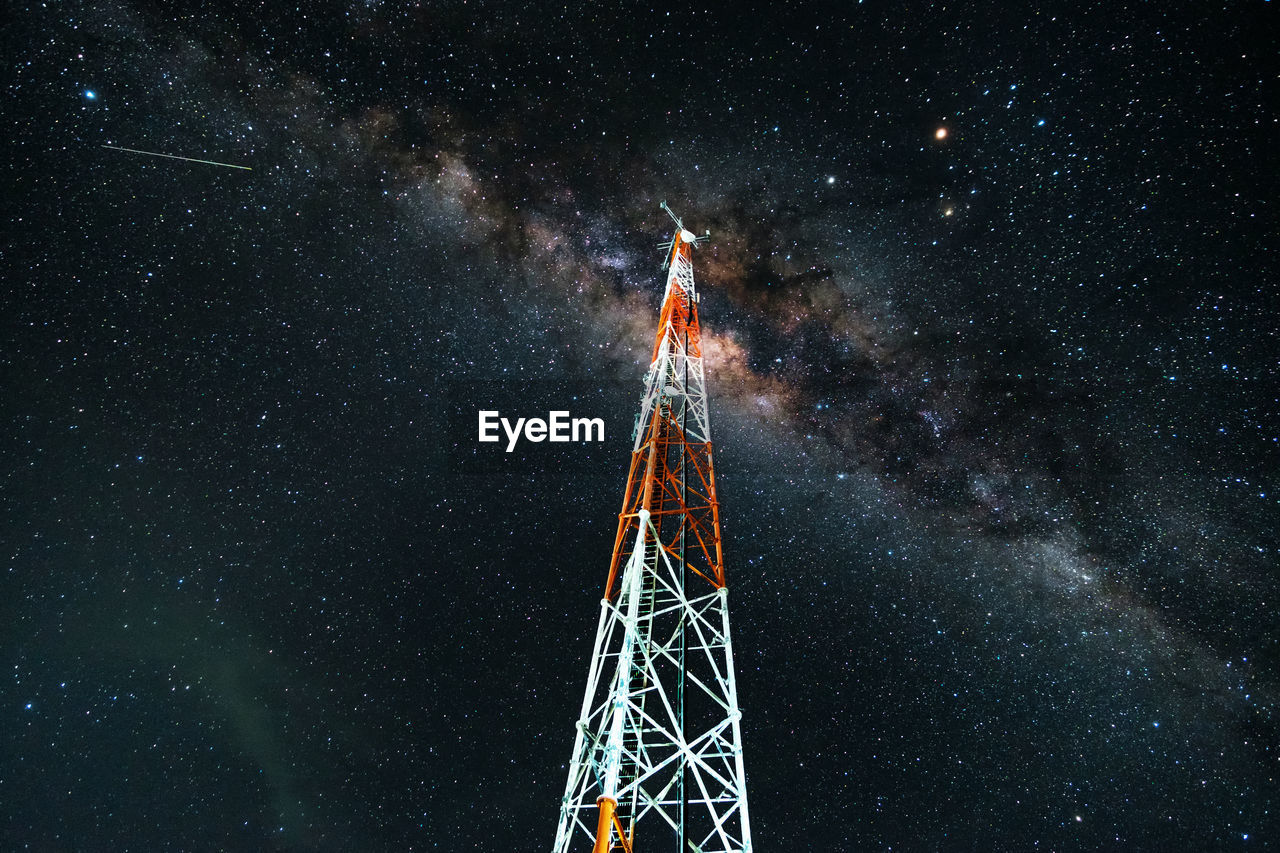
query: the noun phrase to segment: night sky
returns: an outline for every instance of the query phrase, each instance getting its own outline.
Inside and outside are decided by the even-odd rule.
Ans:
[[[711,242],[695,252],[754,837],[762,850],[1248,850],[1280,845],[1280,343],[1277,339],[1277,28],[1271,3],[1033,6],[903,3],[670,6],[131,2],[12,3],[4,28],[2,310],[0,848],[47,850],[539,850],[551,847],[662,289],[663,199]],[[477,410],[531,418],[559,408],[607,422],[603,445],[477,444]],[[249,171],[108,150],[105,144],[250,167]]]

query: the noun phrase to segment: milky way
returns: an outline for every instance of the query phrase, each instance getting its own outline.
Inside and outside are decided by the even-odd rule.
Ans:
[[[1272,132],[1274,17],[1264,5],[1189,11],[1113,6],[1064,14],[875,6],[628,10],[358,4],[275,9],[115,3],[22,7],[0,38],[12,69],[6,89],[4,376],[5,676],[0,768],[6,846],[17,848],[536,849],[550,846],[660,293],[665,200],[710,241],[696,252],[754,834],[761,849],[1246,849],[1274,844],[1277,754],[1277,422]],[[604,446],[496,450],[475,442],[475,411],[492,406],[519,417],[561,408],[607,421]],[[249,166],[251,173],[143,157],[103,145]]]

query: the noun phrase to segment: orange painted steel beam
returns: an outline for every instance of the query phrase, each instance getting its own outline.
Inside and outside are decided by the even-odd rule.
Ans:
[[[609,853],[612,847],[612,835],[616,819],[617,801],[611,797],[600,797],[597,802],[599,812],[595,842],[592,853]]]

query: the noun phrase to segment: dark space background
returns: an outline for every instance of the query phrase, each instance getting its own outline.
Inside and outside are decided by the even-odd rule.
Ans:
[[[618,7],[600,4],[107,2],[12,3],[4,23],[2,309],[0,844],[5,849],[545,850],[552,840],[662,284],[663,199],[713,241],[697,253],[753,825],[758,850],[1247,850],[1279,845],[1280,555],[1280,346],[1276,331],[1277,26],[1273,4],[748,4]],[[604,446],[478,446],[474,412],[493,407],[515,418],[562,408],[607,422]],[[252,167],[252,172],[112,151],[106,144]]]

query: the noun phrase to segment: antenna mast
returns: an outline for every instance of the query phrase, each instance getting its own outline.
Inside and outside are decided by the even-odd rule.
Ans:
[[[635,853],[638,824],[645,818],[642,850],[750,853],[751,847],[740,724],[732,654],[704,371],[691,250],[710,235],[694,236],[663,201],[662,207],[677,225],[674,236],[661,246],[667,254],[666,287],[633,443],[632,456],[553,852]]]

